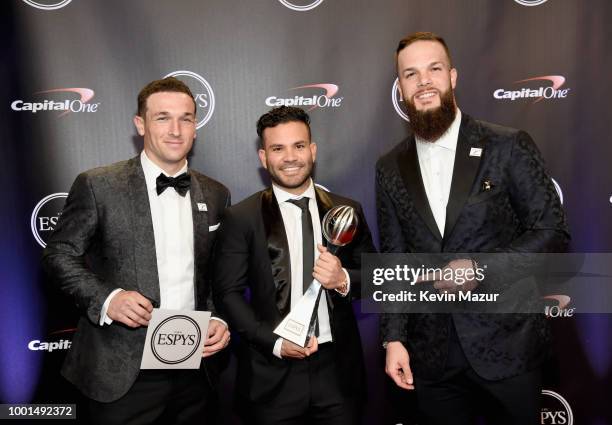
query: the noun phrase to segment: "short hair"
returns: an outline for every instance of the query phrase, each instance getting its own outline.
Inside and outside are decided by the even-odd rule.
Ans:
[[[263,134],[265,129],[273,127],[283,123],[294,122],[301,122],[305,124],[308,130],[309,137],[311,137],[310,122],[310,116],[302,109],[297,107],[287,106],[279,106],[262,115],[257,122],[257,133],[259,137],[260,148],[264,148]]]
[[[194,111],[198,110],[197,109],[194,97],[190,89],[186,84],[174,77],[168,77],[161,79],[152,81],[149,83],[139,92],[137,100],[138,104],[138,115],[144,118],[146,111],[146,104],[147,100],[152,94],[160,92],[177,92],[187,94],[192,100],[194,104]]]
[[[450,67],[453,68],[452,61],[449,49],[444,39],[440,36],[432,32],[416,32],[411,34],[410,34],[399,41],[396,51],[396,62],[400,52],[409,45],[414,43],[418,41],[432,41],[440,43],[443,47],[445,51],[448,58]]]

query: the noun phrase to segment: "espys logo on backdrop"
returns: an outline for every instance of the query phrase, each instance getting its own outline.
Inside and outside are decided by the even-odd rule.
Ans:
[[[46,239],[56,225],[64,205],[68,193],[61,192],[51,194],[43,198],[35,207],[31,215],[31,229],[34,237],[39,244],[44,248],[46,247]]]
[[[340,89],[336,84],[324,83],[319,84],[313,84],[300,86],[288,89],[288,91],[307,89],[314,89],[325,90],[324,94],[317,94],[309,96],[300,95],[296,95],[292,97],[283,98],[283,97],[272,96],[265,98],[265,104],[270,107],[285,106],[309,107],[306,111],[310,111],[316,108],[336,108],[340,107],[343,99],[343,97],[334,97]]]
[[[45,1],[37,0],[38,1],[30,0],[22,0],[27,4],[38,9],[45,10],[54,10],[62,8],[69,4],[73,0],[49,0]]]
[[[572,409],[567,401],[559,394],[553,391],[547,390],[542,390],[542,395],[545,396],[542,401],[541,416],[541,425],[573,425],[574,421]]]
[[[191,71],[183,70],[168,73],[164,78],[170,77],[174,77],[185,83],[190,89],[195,97],[198,121],[195,128],[199,129],[205,125],[211,118],[213,114],[215,106],[215,97],[211,85],[201,76]]]
[[[396,78],[393,85],[391,94],[393,106],[400,117],[409,122],[409,119],[407,114],[400,104],[400,101],[403,105],[403,100],[399,86],[398,78]]]
[[[286,0],[279,0],[279,2],[288,8],[297,11],[306,11],[311,10],[315,8],[321,4],[325,0],[308,0],[300,1],[294,0],[290,1]]]
[[[552,86],[542,86],[535,88],[524,87],[519,90],[507,90],[503,88],[496,89],[493,93],[494,98],[500,100],[507,100],[514,101],[517,99],[534,99],[533,104],[541,101],[545,99],[563,99],[567,98],[570,88],[561,89],[561,87],[566,81],[565,77],[558,75],[550,75],[548,76],[544,76],[536,77],[515,81],[514,84],[524,83],[534,81],[547,81],[552,83]]]
[[[549,0],[514,0],[515,2],[524,6],[537,6],[542,4],[548,1]]]
[[[200,328],[196,321],[189,317],[184,315],[175,315],[167,318],[158,325],[153,332],[151,339],[151,348],[154,355],[159,361],[165,364],[177,364],[182,362],[192,356],[199,347],[202,336]]]
[[[21,99],[15,100],[10,104],[13,111],[20,112],[29,112],[35,114],[41,111],[64,111],[58,116],[61,117],[71,113],[92,113],[97,112],[100,103],[89,103],[95,94],[94,91],[88,88],[59,88],[50,90],[40,91],[33,94],[37,95],[55,93],[75,93],[79,95],[80,99],[69,99],[57,100],[45,99],[41,101],[33,102],[25,101]]]

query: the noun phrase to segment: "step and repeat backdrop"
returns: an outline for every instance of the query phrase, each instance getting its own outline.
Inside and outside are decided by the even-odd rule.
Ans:
[[[266,185],[257,156],[256,119],[278,104],[302,106],[311,114],[313,137],[319,148],[315,181],[331,190],[360,201],[377,238],[374,193],[375,160],[405,137],[408,123],[397,87],[393,56],[399,38],[414,31],[435,31],[447,39],[458,73],[457,96],[461,110],[477,118],[529,131],[541,150],[567,212],[572,233],[573,252],[608,252],[612,250],[612,143],[611,130],[612,3],[604,0],[179,0],[3,0],[2,10],[2,95],[0,165],[2,187],[0,297],[0,403],[78,403],[83,401],[58,372],[70,344],[78,314],[71,304],[52,288],[39,267],[41,252],[58,219],[71,184],[80,171],[137,156],[143,145],[132,124],[138,91],[148,82],[171,74],[189,84],[196,98],[198,113],[198,136],[189,165],[226,184],[235,203]],[[555,336],[554,355],[547,367],[541,424],[612,425],[612,316],[581,313],[563,298],[563,305],[548,310]],[[413,395],[397,392],[383,373],[384,354],[377,340],[378,316],[363,314],[356,303],[366,356],[369,398],[363,423],[412,424]],[[239,423],[233,399],[234,359],[223,376],[220,406],[223,423]]]

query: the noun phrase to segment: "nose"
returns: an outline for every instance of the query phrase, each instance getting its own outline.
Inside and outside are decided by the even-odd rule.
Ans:
[[[170,126],[168,132],[170,136],[176,137],[180,136],[180,126],[179,121],[175,119],[170,121]]]
[[[285,156],[284,161],[287,162],[293,162],[297,160],[297,157],[295,149],[291,148],[285,150]]]
[[[431,79],[429,73],[430,72],[424,72],[419,74],[417,85],[419,87],[423,87],[427,86],[431,84]]]

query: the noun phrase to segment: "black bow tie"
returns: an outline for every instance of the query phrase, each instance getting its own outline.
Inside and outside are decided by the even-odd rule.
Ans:
[[[169,187],[173,187],[179,195],[184,197],[189,189],[191,181],[189,174],[186,172],[176,177],[169,177],[163,174],[163,173],[158,176],[156,180],[156,189],[158,196],[162,193]]]

